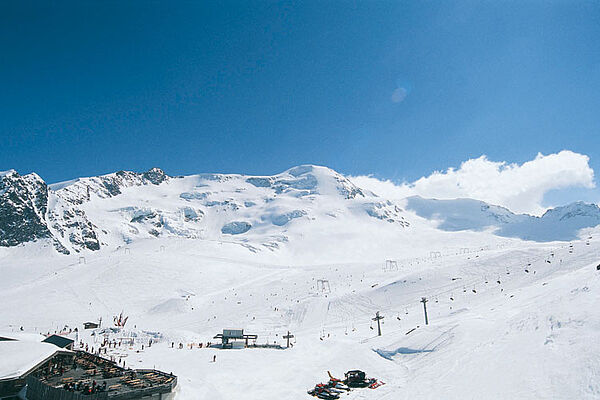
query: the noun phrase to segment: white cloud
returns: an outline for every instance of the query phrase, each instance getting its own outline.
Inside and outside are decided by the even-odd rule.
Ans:
[[[589,156],[564,150],[558,153],[547,155],[538,154],[535,158],[520,165],[489,161],[485,155],[478,158],[464,161],[458,169],[450,168],[445,171],[436,171],[411,183],[396,184],[388,180],[380,180],[370,176],[359,176],[350,178],[359,186],[368,189],[383,197],[396,199],[416,195],[428,198],[446,199],[463,198],[473,198],[509,208],[513,212],[539,215],[546,210],[541,204],[545,193],[551,190],[576,187],[595,188],[594,171],[589,165]]]

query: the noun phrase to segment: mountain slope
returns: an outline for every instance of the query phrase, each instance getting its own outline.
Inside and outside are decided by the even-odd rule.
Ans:
[[[326,167],[302,165],[272,176],[250,176],[234,174],[203,174],[181,177],[170,177],[157,167],[142,173],[123,171],[96,177],[82,178],[48,186],[36,173],[23,176],[14,171],[0,173],[0,246],[13,246],[37,240],[48,240],[61,253],[97,251],[103,247],[115,248],[145,238],[168,237],[236,242],[251,251],[277,251],[290,246],[299,251],[311,240],[328,240],[328,235],[376,237],[391,241],[398,235],[405,241],[414,241],[432,225],[418,222],[403,210],[403,204],[390,201],[358,187],[342,175]],[[517,215],[507,209],[471,199],[441,200],[412,197],[405,200],[406,207],[420,217],[437,223],[436,229],[447,232],[492,230],[498,236],[540,241],[569,240],[576,238],[580,230],[600,224],[600,208],[580,202],[550,210],[541,217]]]
[[[577,238],[581,229],[594,227],[600,225],[600,209],[597,205],[578,202],[549,210],[540,217],[523,214],[515,214],[503,207],[488,204],[482,201],[467,199],[444,200],[426,199],[417,196],[405,199],[407,209],[426,219],[436,221],[438,228],[447,231],[459,231],[468,230],[481,231],[492,228],[496,235],[538,241],[573,240]]]
[[[46,216],[48,197],[48,187],[37,174],[30,174],[22,176],[13,170],[0,173],[0,246],[12,246],[32,240],[48,238],[52,236],[47,226]]]
[[[364,217],[402,229],[409,226],[400,208],[391,202],[375,198],[373,194],[357,187],[343,176],[328,168],[307,165],[295,167],[275,176],[253,176],[217,174],[203,174],[184,177],[169,177],[157,167],[144,173],[122,171],[98,177],[84,178],[47,187],[36,175],[40,188],[33,190],[26,186],[14,188],[28,198],[38,198],[43,210],[35,221],[38,232],[34,235],[22,232],[18,240],[6,241],[7,246],[44,238],[53,238],[56,248],[64,252],[87,250],[97,251],[104,246],[117,246],[129,243],[137,239],[166,236],[214,240],[234,237],[237,242],[248,242],[247,247],[256,252],[261,246],[273,250],[289,240],[288,229],[294,225],[305,225],[317,220],[335,220],[342,230],[353,221]],[[33,204],[26,203],[21,208],[31,210],[24,218],[36,210]],[[6,185],[15,186],[14,182],[4,179]]]

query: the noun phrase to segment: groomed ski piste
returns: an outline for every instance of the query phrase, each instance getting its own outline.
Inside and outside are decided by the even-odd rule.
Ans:
[[[109,334],[111,339],[135,338],[134,344],[109,349],[107,355],[123,360],[130,368],[155,368],[178,376],[176,400],[228,399],[311,399],[307,391],[328,379],[327,371],[342,379],[345,371],[359,369],[386,384],[375,389],[363,388],[341,394],[340,399],[600,399],[600,270],[600,229],[583,230],[578,241],[541,243],[497,237],[491,232],[443,232],[415,214],[405,212],[410,227],[400,227],[366,215],[346,220],[343,225],[337,219],[300,219],[286,228],[287,239],[275,250],[261,248],[261,237],[237,235],[194,238],[169,237],[143,238],[69,255],[58,254],[49,242],[39,241],[0,250],[0,332],[44,333],[79,327],[79,340],[97,348],[104,331],[82,330],[82,323],[102,319],[104,328],[113,326],[113,317],[122,313],[129,318],[124,329]],[[290,349],[256,348],[223,350],[189,345],[209,342],[224,329],[240,329],[258,336],[257,343],[287,345],[282,336],[289,331],[294,335]],[[383,316],[382,335],[377,336],[376,312]],[[424,322],[422,297],[427,297],[428,326]],[[318,284],[318,280],[328,280],[328,288]],[[152,339],[152,346],[140,347]]]
[[[330,371],[340,376],[347,370],[359,368],[387,383],[376,390],[362,389],[343,397],[361,399],[393,399],[400,395],[415,398],[599,398],[600,323],[597,311],[600,273],[597,268],[600,244],[593,236],[591,240],[539,245],[520,243],[463,254],[449,254],[399,264],[399,271],[384,271],[384,257],[379,262],[292,266],[248,261],[248,257],[235,259],[235,244],[190,244],[185,240],[149,241],[132,245],[129,252],[115,251],[88,257],[85,264],[49,254],[44,257],[36,255],[33,246],[2,251],[3,274],[0,303],[4,331],[23,325],[27,331],[52,331],[65,325],[73,327],[99,315],[109,322],[112,314],[125,309],[131,330],[157,338],[154,345],[141,351],[138,345],[118,350],[129,366],[139,368],[155,367],[180,376],[176,399],[299,399],[308,398],[306,391]],[[225,327],[240,327],[259,336],[259,341],[286,343],[281,337],[288,329],[295,335],[293,348],[284,350],[262,349],[224,350],[188,348],[187,343],[208,341]],[[380,338],[371,320],[378,310],[385,317]],[[329,279],[332,293],[317,292],[315,279]],[[210,255],[216,246],[231,247],[230,257]],[[421,297],[426,296],[430,324],[425,327]],[[185,349],[171,348],[171,342],[186,343]],[[92,346],[95,339],[88,336],[83,339]]]

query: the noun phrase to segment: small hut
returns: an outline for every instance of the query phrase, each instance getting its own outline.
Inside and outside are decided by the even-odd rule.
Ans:
[[[250,334],[244,334],[243,329],[223,329],[223,334],[217,334],[213,339],[218,339],[222,341],[221,348],[233,348],[236,344],[238,340],[244,340],[245,346],[246,348],[248,345],[248,340],[256,340],[258,337],[258,335]]]
[[[95,329],[99,327],[99,325],[98,323],[90,322],[86,322],[82,325],[84,325],[84,329]]]

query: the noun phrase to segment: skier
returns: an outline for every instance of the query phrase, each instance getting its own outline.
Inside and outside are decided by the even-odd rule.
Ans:
[[[213,363],[216,363],[216,355],[217,354],[213,355]]]

